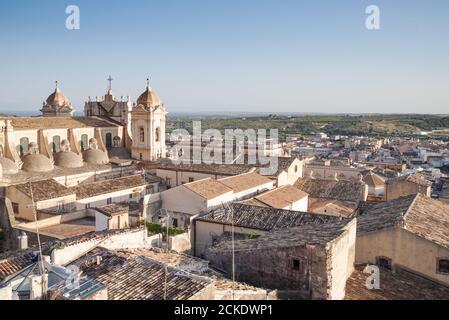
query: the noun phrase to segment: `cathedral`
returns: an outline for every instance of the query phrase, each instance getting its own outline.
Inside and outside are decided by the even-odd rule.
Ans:
[[[130,97],[115,97],[112,92],[112,78],[108,77],[109,87],[104,97],[88,98],[85,104],[83,117],[73,117],[74,109],[68,97],[63,94],[57,82],[53,93],[48,96],[41,109],[42,116],[36,117],[0,117],[0,162],[2,176],[15,175],[20,172],[39,173],[51,172],[57,168],[68,169],[80,168],[87,165],[96,165],[107,164],[115,158],[130,158],[143,161],[154,161],[166,156],[165,137],[165,126],[166,110],[160,99],[152,89],[148,79],[146,89],[132,105]]]

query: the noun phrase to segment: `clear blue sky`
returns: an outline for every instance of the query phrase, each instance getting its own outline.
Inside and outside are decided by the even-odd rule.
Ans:
[[[87,96],[104,95],[109,73],[114,77],[113,90],[115,95],[131,95],[134,100],[144,89],[146,76],[151,75],[153,88],[161,97],[170,112],[208,111],[217,112],[235,111],[292,112],[388,112],[449,113],[449,1],[445,0],[357,0],[151,0],[70,0],[18,0],[0,2],[0,110],[37,110],[54,87],[54,80],[60,80],[62,90],[81,111]],[[381,8],[381,31],[368,31],[365,27],[365,7],[374,3]],[[71,4],[79,5],[81,12],[81,30],[69,31],[65,28],[65,7]]]

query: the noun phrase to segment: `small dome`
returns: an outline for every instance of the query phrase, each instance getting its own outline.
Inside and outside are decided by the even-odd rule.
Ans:
[[[73,152],[69,151],[63,152],[65,151],[57,152],[54,156],[55,161],[55,165],[60,167],[67,168],[79,168],[83,166],[83,160],[81,156],[79,156]]]
[[[71,106],[71,103],[69,99],[61,92],[59,88],[58,83],[56,83],[56,88],[54,92],[47,98],[46,102],[47,106],[57,107],[70,106]]]
[[[153,92],[149,83],[149,79],[147,79],[147,87],[145,92],[141,94],[137,100],[137,105],[143,105],[147,107],[153,107],[160,106],[161,104],[160,98]]]
[[[108,164],[109,160],[108,155],[104,152],[100,150],[96,149],[88,149],[83,152],[83,158],[86,163],[93,164]]]
[[[2,169],[4,175],[13,175],[18,173],[18,168],[15,163],[11,160],[6,158],[0,158],[0,165]]]
[[[22,157],[23,164],[22,166],[22,170],[29,172],[45,172],[52,171],[54,168],[53,163],[48,158],[41,154],[29,154]]]

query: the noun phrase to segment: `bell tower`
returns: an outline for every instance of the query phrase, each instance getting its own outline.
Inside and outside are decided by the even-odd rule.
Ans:
[[[131,115],[132,133],[133,141],[131,150],[132,152],[132,158],[144,161],[155,161],[166,156],[165,136],[166,112],[164,104],[160,100],[160,99],[151,88],[149,79],[147,79],[147,86],[145,92],[142,93],[134,105]]]

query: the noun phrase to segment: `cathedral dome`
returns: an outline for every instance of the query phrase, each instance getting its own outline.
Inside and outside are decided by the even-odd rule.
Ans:
[[[18,168],[14,162],[12,160],[5,158],[1,157],[3,158],[0,158],[0,166],[2,169],[3,174],[8,175],[13,175],[18,173]]]
[[[70,101],[60,90],[58,84],[56,84],[56,88],[54,92],[47,98],[46,102],[47,106],[58,107],[71,106],[71,102]]]
[[[78,155],[71,151],[63,151],[56,153],[54,156],[55,161],[55,165],[60,167],[67,168],[79,168],[83,166],[83,161],[82,157]]]
[[[160,106],[161,104],[160,98],[152,91],[149,81],[149,79],[147,79],[147,87],[144,93],[141,94],[137,100],[137,105],[143,105],[147,107],[153,107]]]
[[[105,164],[109,163],[109,159],[107,154],[104,152],[98,149],[88,149],[83,152],[83,158],[86,163],[98,165],[96,164]]]
[[[54,168],[53,164],[50,160],[50,159],[41,154],[29,154],[22,157],[23,164],[21,169],[28,172],[45,172],[52,171]]]

